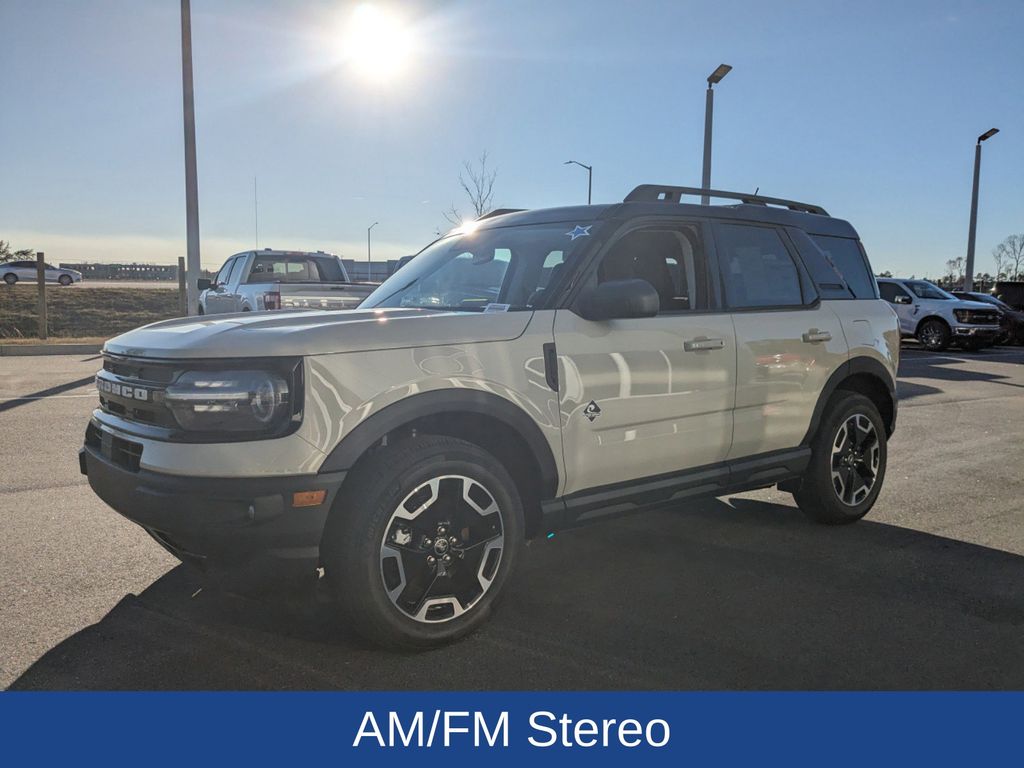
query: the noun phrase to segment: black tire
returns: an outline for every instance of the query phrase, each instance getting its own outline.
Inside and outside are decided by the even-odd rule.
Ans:
[[[924,348],[933,352],[940,352],[946,350],[950,343],[952,334],[950,328],[943,320],[936,318],[930,318],[920,322],[915,335]]]
[[[18,281],[18,277],[13,273],[6,273],[3,278],[4,282],[9,285],[13,285]]]
[[[854,522],[866,515],[875,502],[884,481],[887,457],[887,443],[884,423],[874,403],[865,396],[852,392],[839,390],[830,399],[812,444],[812,455],[806,471],[793,495],[799,508],[814,521],[827,524],[845,524]],[[857,437],[864,441],[866,461],[846,463],[846,458],[851,452],[854,457],[858,455]],[[863,481],[870,473],[871,483],[865,496],[859,498],[857,478]],[[844,430],[855,437],[853,446],[839,445]],[[865,429],[865,420],[870,423],[876,442],[872,444]],[[877,445],[877,463],[873,462],[873,445]]]
[[[58,283],[62,286],[66,287],[71,285],[73,281],[71,277],[67,275],[61,275],[58,279]]]
[[[474,444],[450,437],[428,435],[407,439],[378,450],[357,465],[332,508],[321,546],[321,560],[337,599],[354,629],[372,642],[396,650],[421,650],[442,645],[469,634],[486,621],[514,568],[524,539],[524,514],[519,494],[510,475],[494,457]],[[476,518],[469,519],[474,509],[461,499],[473,494]],[[495,510],[486,516],[478,503]],[[443,526],[451,520],[450,531]]]

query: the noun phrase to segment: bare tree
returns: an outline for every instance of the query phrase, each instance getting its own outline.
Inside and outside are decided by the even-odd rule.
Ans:
[[[497,173],[496,169],[488,168],[488,153],[484,151],[476,163],[465,161],[458,178],[460,186],[468,199],[473,210],[473,218],[479,218],[492,210],[493,192]],[[442,214],[448,222],[456,226],[461,225],[464,219],[454,203]]]
[[[963,275],[964,261],[964,257],[957,257],[946,262],[946,267],[947,271],[946,275],[948,284],[952,286],[962,279]]]
[[[12,251],[9,241],[0,240],[0,262],[5,262],[15,260],[35,260],[35,252],[31,249],[21,249]]]
[[[1015,234],[1009,236],[993,250],[993,256],[996,266],[997,277],[1004,277],[1008,280],[1017,280],[1024,279],[1024,234]]]

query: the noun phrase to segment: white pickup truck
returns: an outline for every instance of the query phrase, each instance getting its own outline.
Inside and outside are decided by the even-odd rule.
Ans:
[[[353,309],[376,288],[376,284],[352,282],[341,260],[337,256],[320,251],[315,252],[283,251],[267,249],[236,254],[227,260],[212,280],[200,280],[199,314],[212,314],[283,309]]]

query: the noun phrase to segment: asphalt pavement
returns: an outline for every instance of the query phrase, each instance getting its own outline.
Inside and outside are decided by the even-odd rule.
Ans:
[[[933,355],[908,347],[900,369],[900,412],[884,490],[869,518],[853,526],[831,528],[809,524],[784,493],[766,490],[618,519],[530,543],[504,601],[483,630],[452,647],[416,655],[388,654],[366,646],[324,604],[269,604],[200,589],[156,543],[96,499],[78,470],[76,453],[96,397],[91,377],[100,364],[97,356],[0,359],[0,688],[45,689],[970,689],[1024,688],[1024,352],[1019,348]]]

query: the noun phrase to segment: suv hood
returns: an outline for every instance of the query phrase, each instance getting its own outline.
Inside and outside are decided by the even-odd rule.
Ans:
[[[397,309],[250,312],[174,319],[144,326],[111,339],[104,346],[104,352],[133,357],[176,359],[238,358],[318,355],[336,353],[511,340],[524,332],[532,316],[530,312],[490,313]]]

